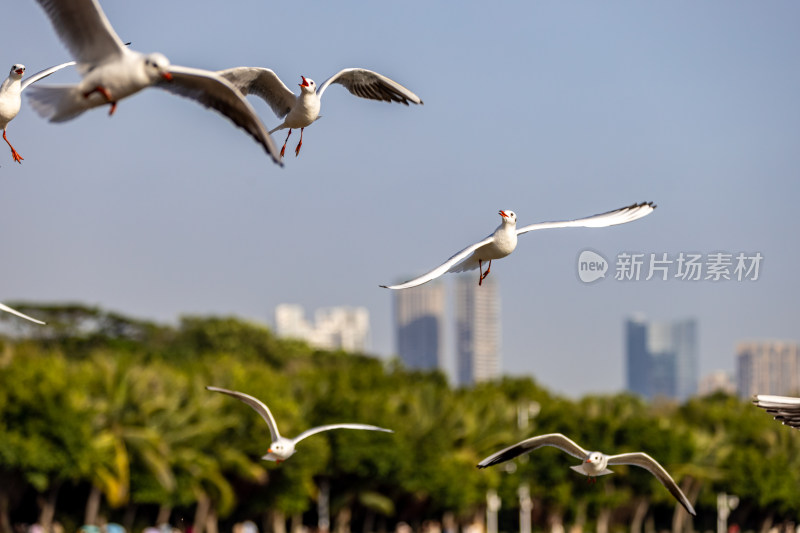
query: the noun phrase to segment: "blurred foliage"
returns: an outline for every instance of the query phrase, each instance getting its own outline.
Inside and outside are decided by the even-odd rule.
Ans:
[[[724,491],[742,498],[730,521],[753,527],[800,519],[800,434],[777,423],[747,402],[723,395],[692,399],[683,405],[661,402],[650,404],[632,395],[589,396],[575,401],[552,394],[529,378],[508,378],[467,388],[452,388],[441,373],[415,371],[365,355],[318,351],[299,341],[278,339],[265,327],[233,318],[185,317],[176,327],[154,324],[79,305],[23,308],[49,322],[47,327],[14,324],[0,340],[0,515],[0,528],[43,510],[43,501],[55,501],[55,518],[67,524],[80,524],[92,489],[102,495],[100,514],[110,520],[152,524],[160,509],[191,522],[200,502],[223,521],[302,515],[313,525],[320,484],[330,485],[330,512],[360,525],[387,527],[401,520],[414,525],[450,514],[466,525],[485,509],[487,489],[496,489],[502,500],[501,525],[515,531],[519,486],[528,484],[534,504],[534,527],[540,530],[571,522],[598,529],[629,529],[635,512],[654,520],[660,530],[676,525],[712,530],[716,516],[716,493]],[[644,451],[661,461],[695,504],[699,517],[678,519],[683,510],[651,474],[634,467],[615,467],[615,475],[602,477],[595,486],[568,468],[576,460],[550,447],[495,468],[480,471],[474,467],[482,458],[525,437],[552,432],[564,433],[588,448],[607,452]],[[301,442],[296,455],[280,465],[260,460],[269,444],[269,430],[257,414],[241,402],[204,390],[207,384],[238,390],[261,398],[271,409],[283,434],[294,435],[315,425],[351,421],[391,428],[394,434],[342,430],[322,433]],[[3,315],[4,324],[18,319]]]

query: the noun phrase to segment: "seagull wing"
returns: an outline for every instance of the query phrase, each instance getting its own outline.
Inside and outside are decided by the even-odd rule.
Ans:
[[[756,406],[763,409],[785,425],[798,429],[800,429],[800,398],[769,395],[756,395],[753,401]]]
[[[608,456],[608,465],[632,465],[641,467],[647,470],[656,477],[683,506],[691,515],[696,515],[694,508],[679,487],[665,469],[654,459],[647,454],[642,452],[635,452]]]
[[[37,0],[40,6],[44,9],[61,41],[78,62],[93,65],[104,61],[112,57],[118,57],[127,52],[125,45],[117,35],[104,13],[97,0]]]
[[[423,104],[422,100],[413,92],[396,82],[378,73],[363,68],[348,68],[340,71],[326,80],[317,90],[317,95],[321,98],[323,93],[331,83],[337,83],[343,85],[351,93],[357,96],[368,99],[391,102],[398,102],[407,105],[411,102],[417,104]]]
[[[272,70],[266,68],[252,67],[238,67],[216,72],[221,76],[226,79],[244,95],[252,94],[264,99],[279,118],[285,117],[294,105],[297,97],[280,79]]]
[[[603,227],[627,223],[643,217],[651,213],[657,207],[651,202],[643,202],[607,212],[576,220],[552,222],[546,222],[529,225],[517,229],[517,236],[531,231],[545,229],[573,227]]]
[[[0,303],[0,309],[7,312],[18,316],[38,324],[43,324],[44,326],[45,322],[37,320],[18,311],[4,304]]]
[[[252,107],[237,89],[230,82],[213,72],[200,69],[170,65],[169,72],[172,77],[172,81],[159,80],[155,86],[181,96],[193,99],[205,106],[219,112],[248,133],[257,141],[272,158],[274,162],[282,165],[279,152],[276,148],[267,131]]]
[[[271,439],[273,442],[277,440],[281,437],[278,430],[275,420],[267,406],[264,403],[252,396],[239,392],[211,386],[207,386],[206,389],[212,391],[218,392],[229,395],[236,398],[245,403],[257,411],[266,422],[269,428]]]
[[[538,436],[527,439],[500,451],[484,459],[478,464],[478,468],[484,468],[505,462],[519,456],[544,446],[550,446],[555,447],[579,459],[584,459],[589,453],[589,452],[567,437],[559,433]]]
[[[29,85],[39,80],[48,76],[53,73],[66,67],[75,65],[77,63],[75,61],[71,61],[54,66],[36,73],[24,79],[21,84],[21,91],[25,89]]]
[[[476,250],[494,241],[494,236],[490,235],[481,241],[471,245],[452,256],[444,263],[427,273],[421,276],[401,284],[389,286],[381,285],[381,287],[397,290],[398,289],[404,289],[414,287],[428,282],[442,275],[450,270]]]
[[[343,423],[339,424],[335,424],[319,426],[305,431],[300,434],[292,440],[295,445],[300,441],[314,434],[330,430],[339,429],[349,429],[364,430],[379,431],[393,433],[393,430],[387,429],[372,425],[353,423]]]

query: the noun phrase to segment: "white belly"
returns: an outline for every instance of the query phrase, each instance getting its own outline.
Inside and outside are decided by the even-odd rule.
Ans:
[[[314,95],[303,95],[297,98],[295,105],[287,115],[284,122],[285,127],[292,128],[303,128],[308,126],[314,122],[319,116],[320,104],[319,98]]]
[[[97,66],[84,77],[80,84],[80,91],[85,94],[99,86],[106,89],[114,101],[118,101],[139,91],[151,84],[138,58],[132,57],[126,57],[121,61],[117,61]],[[90,98],[97,106],[107,103],[102,94],[94,93]]]
[[[19,91],[15,94],[17,95],[7,94],[2,98],[0,98],[0,129],[5,129],[9,122],[15,118],[19,111],[21,106],[21,100],[19,96]]]

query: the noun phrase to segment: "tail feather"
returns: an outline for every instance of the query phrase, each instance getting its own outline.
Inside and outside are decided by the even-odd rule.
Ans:
[[[33,85],[25,91],[31,105],[40,116],[52,122],[62,122],[70,120],[87,110],[98,105],[94,98],[84,98],[75,85],[52,86],[41,86]]]

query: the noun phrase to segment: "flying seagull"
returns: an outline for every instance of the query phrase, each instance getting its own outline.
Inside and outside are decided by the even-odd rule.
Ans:
[[[569,221],[545,222],[529,225],[518,229],[516,226],[517,218],[513,211],[505,210],[498,211],[503,220],[493,233],[482,240],[467,247],[452,256],[444,263],[428,273],[398,285],[381,285],[381,287],[392,289],[404,289],[414,287],[429,282],[448,272],[462,272],[480,268],[479,286],[489,273],[492,260],[503,258],[513,252],[517,245],[518,236],[534,230],[575,227],[605,227],[634,221],[651,213],[657,207],[651,202],[644,202],[588,217]],[[482,266],[484,262],[488,262],[487,270],[483,273]]]
[[[610,456],[597,451],[589,452],[561,433],[553,433],[529,438],[502,450],[482,460],[477,466],[483,468],[499,464],[544,446],[550,446],[555,447],[583,461],[581,464],[569,467],[577,472],[589,476],[589,480],[593,481],[598,476],[614,473],[606,467],[612,465],[632,465],[641,467],[647,470],[658,479],[690,514],[696,515],[694,508],[667,471],[655,460],[647,454],[642,452],[627,453]]]
[[[753,400],[754,404],[773,416],[775,420],[780,420],[783,424],[800,430],[800,398],[769,395],[756,395]]]
[[[13,314],[28,320],[35,323],[43,325],[45,324],[45,322],[35,319],[16,310],[4,304],[0,303],[0,310]]]
[[[268,425],[272,441],[265,455],[261,458],[265,460],[275,461],[279,463],[291,457],[295,452],[295,446],[302,440],[317,433],[335,429],[351,429],[379,431],[393,433],[393,430],[386,429],[371,425],[352,423],[348,423],[325,425],[306,430],[293,439],[280,436],[275,420],[267,406],[259,400],[247,394],[216,387],[206,386],[207,390],[218,392],[232,396],[245,403],[258,412]]]
[[[29,85],[55,72],[71,65],[75,65],[75,61],[71,61],[58,65],[54,66],[36,73],[22,80],[26,67],[21,64],[16,64],[12,65],[8,76],[0,86],[0,126],[3,130],[3,138],[10,147],[14,161],[21,163],[24,159],[14,148],[11,144],[6,135],[6,129],[9,123],[15,118],[19,111],[21,106],[21,92]]]
[[[49,18],[58,36],[77,61],[77,67],[83,78],[79,84],[58,86],[36,86],[27,92],[30,103],[39,114],[53,122],[67,121],[92,108],[110,104],[109,115],[113,114],[120,100],[151,85],[197,101],[206,107],[216,110],[251,135],[278,164],[282,164],[271,138],[250,104],[230,83],[211,71],[172,65],[165,56],[159,53],[144,54],[130,49],[119,38],[96,0],[37,0]]]
[[[422,100],[413,92],[396,82],[378,73],[363,68],[348,68],[340,71],[329,78],[318,88],[312,79],[301,76],[300,94],[296,96],[280,79],[273,71],[267,68],[249,67],[239,67],[216,72],[228,80],[244,94],[253,94],[264,99],[279,118],[284,118],[283,123],[273,129],[269,133],[288,128],[289,132],[279,154],[284,155],[286,145],[293,128],[301,128],[300,140],[295,151],[297,157],[302,145],[303,130],[320,117],[321,97],[328,86],[333,83],[342,84],[350,93],[363,98],[391,102],[423,104]]]

